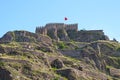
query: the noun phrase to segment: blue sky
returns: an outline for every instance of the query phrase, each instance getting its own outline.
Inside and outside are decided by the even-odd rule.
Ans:
[[[0,0],[0,37],[2,37],[7,31],[20,30],[26,30],[34,33],[36,26],[41,26],[46,24],[47,23],[53,23],[55,22],[60,23],[64,23],[68,24],[77,23],[79,24],[79,29],[93,30],[98,29],[103,29],[106,35],[108,35],[111,39],[114,38],[115,38],[120,41],[120,29],[119,31],[120,23],[120,0]],[[64,21],[64,17],[66,17],[69,19],[66,21]]]

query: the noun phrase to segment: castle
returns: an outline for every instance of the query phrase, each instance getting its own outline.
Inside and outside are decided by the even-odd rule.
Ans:
[[[78,31],[78,24],[71,24],[57,23],[49,23],[44,26],[39,26],[37,27],[35,32],[41,34],[47,35],[47,31],[52,29],[56,31],[61,29],[65,29],[66,31],[69,30],[73,30]]]
[[[78,30],[78,24],[71,24],[57,23],[49,23],[44,26],[40,26],[36,27],[36,31],[35,32],[36,34],[40,34],[47,35],[53,39],[57,40],[66,41],[70,41],[70,40],[82,42],[89,42],[99,40],[109,40],[107,36],[105,35],[104,34],[103,30]]]

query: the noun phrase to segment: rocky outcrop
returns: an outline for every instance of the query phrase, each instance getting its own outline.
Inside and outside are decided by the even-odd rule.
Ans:
[[[58,29],[55,27],[56,28],[46,29],[47,33],[48,34],[44,34],[47,35],[52,39],[57,40],[60,41],[58,40],[65,41],[69,41],[70,40],[65,29],[63,28],[64,29],[60,28],[62,29]],[[37,34],[38,34],[38,33],[37,32]]]
[[[76,35],[75,33],[76,37],[77,38],[73,38],[73,40],[81,42],[90,42],[100,40],[109,40],[109,39],[105,34],[104,36],[104,32],[101,30],[87,30],[89,31],[85,30],[86,31],[82,30],[84,31],[80,30],[82,31],[78,31]]]
[[[78,75],[76,70],[74,69],[61,69],[63,70],[58,70],[56,71],[58,75],[59,73],[60,75],[65,77],[69,80],[77,80],[79,75]]]
[[[1,39],[0,37],[0,43],[5,43],[13,41],[13,36],[11,32],[7,32]]]
[[[59,40],[64,41],[70,41],[70,39],[65,29],[60,29],[58,30],[57,31],[57,35],[59,39]]]
[[[52,28],[51,30],[48,30],[48,34],[47,35],[49,36],[53,39],[63,41],[70,41],[71,40],[81,42],[91,42],[99,40],[109,40],[109,39],[104,33],[102,30],[86,30],[84,31],[80,30],[82,31],[71,30],[67,30],[63,29],[55,30],[53,32]]]
[[[1,46],[0,47],[0,53],[5,53],[5,49]]]
[[[13,53],[15,50],[15,48],[9,47],[0,46],[0,53],[4,54],[5,53]]]
[[[59,50],[63,55],[72,57],[80,60],[84,60],[86,63],[90,64],[94,67],[95,67],[104,72],[106,72],[107,69],[106,68],[107,65],[114,66],[116,68],[120,68],[119,66],[120,66],[119,62],[120,58],[119,60],[120,54],[119,56],[120,52],[117,51],[119,50],[116,50],[115,46],[119,46],[116,42],[116,44],[113,42],[105,41],[101,42],[97,41],[99,42],[93,42],[89,44],[87,44],[87,45],[77,49],[78,50]],[[119,58],[114,58],[117,56]]]
[[[55,60],[51,62],[51,66],[54,68],[58,68],[57,69],[65,67],[64,66],[64,65],[63,61],[59,59],[55,59]]]
[[[0,67],[0,80],[13,80],[12,77],[11,73],[7,70]]]
[[[120,69],[110,68],[109,71],[110,75],[114,77],[120,78]]]
[[[50,45],[52,40],[47,36],[41,35],[40,35],[26,31],[14,31],[12,32],[8,32],[1,38],[0,39],[0,43],[8,43],[13,41],[20,42],[44,42],[42,43],[46,42],[45,43],[50,43]],[[49,41],[50,42],[48,42],[48,41]]]

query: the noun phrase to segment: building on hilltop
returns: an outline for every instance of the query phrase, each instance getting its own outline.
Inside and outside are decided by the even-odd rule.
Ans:
[[[56,31],[61,29],[65,29],[66,31],[69,30],[73,30],[78,31],[78,24],[71,24],[57,23],[49,23],[44,26],[39,26],[37,27],[35,32],[39,34],[47,34],[47,31],[53,29]]]
[[[36,33],[39,34],[47,35],[52,39],[58,40],[59,42],[59,40],[62,41],[69,41],[71,40],[81,42],[90,42],[100,40],[109,40],[109,38],[105,35],[104,34],[103,30],[78,30],[78,24],[71,24],[57,23],[48,23],[50,24],[46,24],[45,26],[40,26],[36,28]]]

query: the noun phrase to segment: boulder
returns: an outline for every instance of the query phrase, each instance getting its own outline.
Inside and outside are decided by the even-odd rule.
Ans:
[[[0,53],[5,53],[5,51],[3,47],[1,45],[0,47]]]
[[[55,59],[55,60],[51,62],[51,66],[54,68],[59,68],[57,69],[62,68],[64,67],[64,64],[62,60],[60,59]]]
[[[60,74],[60,75],[65,77],[69,80],[78,80],[78,75],[76,70],[71,68],[67,69],[64,69],[55,71],[58,73],[56,74]]]
[[[71,67],[81,71],[83,71],[83,67],[79,65],[73,64]]]
[[[0,67],[0,80],[13,80],[11,76],[11,73],[7,70]]]
[[[46,43],[50,45],[52,45],[52,39],[46,35],[37,35],[39,36],[35,39],[39,42]]]
[[[109,69],[110,75],[115,77],[120,78],[120,69],[112,68]]]
[[[53,50],[48,46],[37,46],[36,49],[39,50],[43,51],[44,52],[53,52]]]

